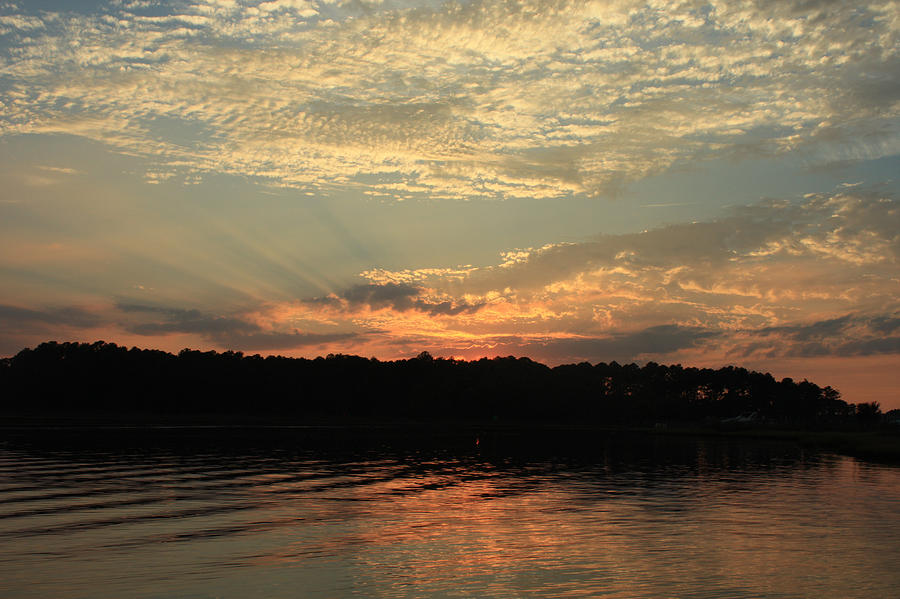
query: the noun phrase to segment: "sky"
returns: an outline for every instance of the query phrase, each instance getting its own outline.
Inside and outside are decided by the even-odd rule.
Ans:
[[[393,0],[32,0],[0,3],[0,356],[49,340],[107,342],[176,351],[184,347],[310,357],[339,352],[394,360],[428,352],[443,357],[527,356],[549,364],[610,361],[718,367],[730,364],[836,387],[846,400],[900,408],[900,1],[793,1]]]

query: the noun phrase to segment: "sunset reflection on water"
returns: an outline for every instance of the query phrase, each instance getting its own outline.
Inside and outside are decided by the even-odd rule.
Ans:
[[[889,597],[900,581],[893,559],[900,547],[900,470],[838,456],[805,453],[793,446],[746,442],[736,445],[715,440],[635,440],[610,444],[590,457],[521,455],[496,449],[463,454],[440,449],[346,451],[305,447],[252,447],[240,452],[198,452],[168,447],[123,451],[20,448],[10,445],[0,453],[0,595],[23,597],[344,597]]]

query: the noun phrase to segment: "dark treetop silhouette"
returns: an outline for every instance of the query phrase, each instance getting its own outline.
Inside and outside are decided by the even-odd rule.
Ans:
[[[0,361],[0,388],[3,396],[2,411],[7,414],[110,416],[149,415],[197,415],[262,418],[317,423],[350,423],[406,420],[499,422],[553,422],[603,425],[717,421],[745,414],[762,421],[796,427],[825,427],[863,424],[879,417],[878,404],[847,404],[837,390],[807,381],[776,380],[770,375],[731,366],[716,370],[658,364],[578,363],[551,368],[526,358],[502,357],[472,361],[434,358],[425,351],[414,359],[387,361],[340,354],[308,359],[182,350],[177,356],[163,351],[123,347],[100,341],[91,344],[47,342]]]

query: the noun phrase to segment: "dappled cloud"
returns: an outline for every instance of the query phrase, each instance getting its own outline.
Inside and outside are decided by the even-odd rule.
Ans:
[[[799,152],[812,163],[875,158],[900,151],[897,110],[900,99],[900,11],[896,2],[849,4],[829,2],[633,2],[626,0],[425,1],[215,0],[177,2],[167,6],[122,0],[103,4],[93,13],[28,10],[27,3],[0,5],[3,85],[0,89],[0,135],[65,134],[96,140],[117,151],[151,159],[145,180],[195,182],[212,173],[231,173],[274,185],[311,189],[358,188],[382,198],[529,198],[614,193],[629,181],[712,156],[752,156]]]

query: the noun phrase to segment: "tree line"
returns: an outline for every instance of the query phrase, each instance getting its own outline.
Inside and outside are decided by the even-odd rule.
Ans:
[[[788,378],[778,381],[770,375],[733,366],[715,369],[656,364],[582,363],[549,367],[525,357],[498,357],[470,361],[436,358],[425,352],[412,359],[385,361],[340,353],[311,359],[185,349],[178,353],[125,347],[100,341],[93,343],[46,342],[0,361],[0,385],[3,413],[206,414],[243,415],[289,419],[294,422],[372,422],[402,419],[441,421],[461,420],[506,423],[548,421],[593,424],[652,424],[662,422],[719,422],[745,415],[753,421],[805,427],[858,425],[877,421],[880,414],[878,403],[852,404],[842,400],[838,390]]]

